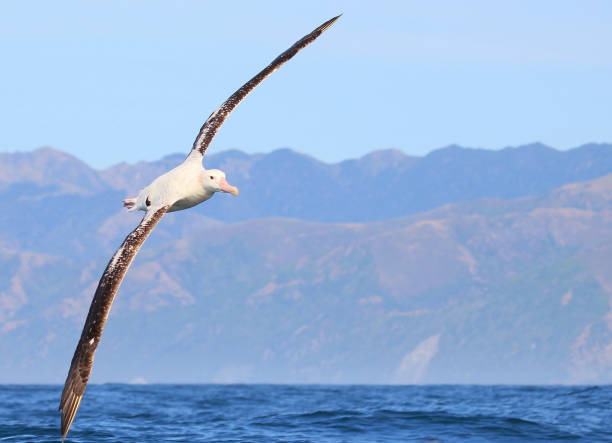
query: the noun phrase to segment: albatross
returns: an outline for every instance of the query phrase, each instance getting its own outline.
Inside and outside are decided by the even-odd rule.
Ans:
[[[206,170],[203,165],[203,157],[209,145],[220,127],[235,108],[256,86],[318,37],[338,19],[340,15],[327,21],[299,40],[235,92],[217,109],[210,115],[201,128],[187,157],[180,165],[155,179],[152,183],[140,191],[137,197],[125,199],[122,204],[130,211],[143,210],[145,214],[138,226],[128,235],[110,260],[98,284],[79,340],[72,360],[63,390],[59,408],[62,412],[61,421],[62,442],[64,441],[77,412],[92,370],[94,355],[100,340],[115,295],[133,259],[146,239],[165,213],[186,209],[208,200],[218,191],[238,196],[238,189],[228,183],[224,172],[216,169]]]

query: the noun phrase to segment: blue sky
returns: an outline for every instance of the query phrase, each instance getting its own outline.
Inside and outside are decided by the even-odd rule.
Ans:
[[[66,2],[4,1],[0,3],[0,51],[3,61],[0,73],[0,151],[30,150],[47,144],[73,154],[98,168],[124,161],[154,160],[170,153],[188,151],[202,122],[227,96],[305,33],[341,11],[344,15],[327,33],[265,81],[238,107],[211,144],[215,152],[234,147],[249,152],[264,152],[288,146],[329,162],[359,156],[374,149],[394,147],[418,156],[450,143],[494,149],[539,141],[564,150],[588,142],[612,142],[612,51],[612,2],[604,1],[434,1],[360,2],[356,1],[262,2],[152,2]]]

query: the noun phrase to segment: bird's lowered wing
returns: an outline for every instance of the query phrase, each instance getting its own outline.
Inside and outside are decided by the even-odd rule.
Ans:
[[[145,240],[156,225],[169,208],[169,205],[161,208],[149,210],[140,223],[126,238],[121,246],[113,256],[106,268],[100,280],[91,304],[82,333],[74,354],[64,387],[59,408],[62,412],[61,425],[62,441],[64,440],[72,423],[82,398],[87,383],[91,373],[95,351],[99,342],[115,295],[131,263]]]
[[[200,129],[199,133],[194,142],[192,151],[196,150],[203,155],[220,127],[239,103],[259,84],[282,65],[293,57],[302,49],[311,43],[336,21],[340,15],[329,20],[296,42],[291,47],[281,54],[265,68],[246,83],[235,92],[216,110],[212,113]]]

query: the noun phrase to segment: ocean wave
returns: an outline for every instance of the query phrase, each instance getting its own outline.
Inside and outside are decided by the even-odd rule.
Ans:
[[[135,441],[158,442],[178,441],[191,442],[272,442],[380,442],[429,441],[433,442],[496,441],[514,442],[548,440],[612,441],[608,425],[610,417],[607,406],[612,391],[611,387],[535,387],[415,386],[397,387],[357,386],[167,385],[92,385],[87,391],[67,442],[114,442]],[[58,441],[59,421],[57,405],[62,386],[0,386],[0,442],[35,442]]]

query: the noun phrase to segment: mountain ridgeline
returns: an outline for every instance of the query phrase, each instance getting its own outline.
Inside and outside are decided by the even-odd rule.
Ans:
[[[447,204],[484,198],[513,198],[544,193],[569,182],[584,181],[602,176],[612,170],[612,145],[590,144],[567,151],[557,151],[539,143],[496,151],[451,146],[437,150],[423,157],[408,156],[397,150],[379,150],[360,158],[333,164],[327,164],[289,149],[280,149],[267,154],[251,155],[235,150],[209,155],[205,160],[206,167],[224,169],[230,182],[240,187],[240,201],[217,197],[195,211],[222,221],[239,221],[265,217],[280,217],[323,222],[359,222],[383,220],[415,214]],[[54,195],[65,194],[93,195],[106,193],[121,196],[134,195],[157,176],[177,165],[184,159],[185,154],[175,154],[153,162],[141,162],[135,165],[121,164],[97,172],[75,158],[48,147],[30,153],[0,154],[0,188],[19,193],[39,192],[31,186],[45,186],[45,193],[52,187]],[[18,188],[6,188],[12,184]]]
[[[256,156],[231,150],[208,157],[205,165],[226,170],[231,183],[240,186],[240,198],[220,195],[194,209],[167,215],[146,242],[119,291],[97,355],[92,381],[209,382],[414,383],[612,383],[612,272],[612,145],[586,145],[563,153],[538,144],[496,151],[448,147],[419,158],[388,150],[330,165],[286,149]],[[112,253],[142,215],[123,211],[120,200],[181,161],[183,154],[134,165],[121,164],[99,172],[67,154],[47,148],[28,153],[0,154],[0,355],[12,357],[0,359],[0,382],[62,382],[99,276]]]

